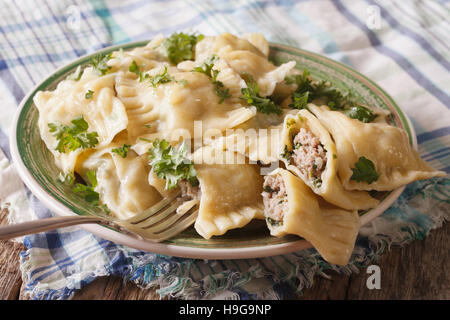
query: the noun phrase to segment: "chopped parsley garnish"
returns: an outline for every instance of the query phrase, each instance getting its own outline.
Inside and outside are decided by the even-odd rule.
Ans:
[[[181,32],[179,33],[175,33],[173,34],[162,42],[161,46],[163,49],[165,54],[168,58],[171,63],[175,65],[183,61],[188,60],[192,60],[194,57],[195,49],[195,45],[205,37],[201,35],[191,34],[186,34]]]
[[[197,186],[199,182],[196,176],[196,171],[193,164],[187,158],[188,151],[183,143],[178,148],[172,147],[168,141],[156,139],[152,142],[153,147],[148,150],[148,157],[150,166],[156,175],[160,178],[166,180],[166,189],[170,189],[175,188],[180,180],[186,180],[190,182],[192,186]]]
[[[297,84],[297,89],[293,92],[291,96],[292,100],[292,104],[288,106],[295,109],[301,109],[305,108],[307,103],[311,101],[310,97],[310,93],[314,91],[314,88],[312,84],[312,80],[310,78],[310,74],[308,70],[304,70],[302,75],[298,75],[290,76],[286,77],[285,80],[286,84]]]
[[[332,110],[338,110],[342,111],[351,118],[359,120],[366,123],[373,121],[376,117],[370,109],[359,105],[353,99],[351,92],[344,92],[333,86],[327,81],[312,82],[309,71],[305,70],[302,75],[287,76],[284,81],[288,84],[297,84],[297,88],[291,95],[292,103],[288,106],[295,109],[305,109],[308,103],[319,98],[326,98],[328,107]]]
[[[219,104],[220,104],[227,98],[231,97],[231,95],[229,92],[229,88],[225,88],[224,84],[220,81],[217,81],[217,76],[219,72],[220,71],[214,70],[213,71],[212,82],[214,86],[214,88],[216,95],[220,98],[219,100]]]
[[[63,183],[65,184],[72,185],[74,183],[75,179],[74,175],[71,173],[64,173],[60,172],[58,176],[58,180]]]
[[[291,157],[292,157],[293,151],[289,151],[287,145],[285,145],[284,150],[282,154],[280,156],[288,161],[290,161]]]
[[[96,172],[94,171],[88,171],[86,175],[89,181],[89,185],[85,185],[80,183],[77,183],[72,190],[73,190],[74,193],[77,193],[83,196],[84,200],[96,206],[100,205],[99,204],[99,195],[100,194],[93,190],[97,187],[97,183]]]
[[[272,193],[275,191],[269,186],[264,186],[263,189],[263,191],[270,193]]]
[[[211,78],[212,76],[212,69],[216,60],[217,60],[217,56],[215,55],[213,55],[207,59],[199,66],[195,67],[192,71],[202,73]]]
[[[137,63],[133,60],[130,66],[129,67],[129,71],[138,75],[139,77],[141,73],[140,70],[140,69]]]
[[[217,56],[213,55],[206,60],[199,66],[194,68],[192,71],[202,73],[211,78],[215,93],[220,98],[219,103],[220,104],[227,98],[231,97],[228,87],[227,89],[222,82],[217,80],[217,77],[220,71],[212,69],[217,58]]]
[[[168,73],[167,66],[165,66],[165,68],[163,72],[154,76],[150,76],[150,75],[143,72],[141,72],[139,67],[135,61],[133,61],[131,65],[129,67],[129,71],[134,73],[138,75],[139,77],[139,81],[142,82],[148,80],[152,86],[152,87],[156,87],[158,84],[162,84],[174,81],[181,84],[183,87],[187,87],[188,81],[184,79],[179,80],[181,81],[177,81],[169,74]]]
[[[124,144],[122,147],[118,147],[111,150],[113,152],[117,154],[123,158],[126,158],[130,147],[132,146],[128,144]]]
[[[110,211],[106,204],[100,204],[100,198],[99,193],[94,190],[98,184],[96,175],[96,171],[90,169],[86,174],[88,180],[88,184],[76,183],[72,190],[73,192],[78,194],[83,197],[85,201],[102,210],[109,215]],[[74,183],[75,179],[72,174],[70,182],[71,186]],[[67,176],[68,175],[59,174],[63,176]]]
[[[242,95],[241,99],[246,100],[248,104],[256,107],[259,112],[267,114],[276,113],[274,114],[280,115],[282,112],[281,108],[277,105],[276,105],[274,101],[268,98],[260,97],[260,90],[257,84],[251,75],[246,73],[242,75],[249,80],[246,80],[247,88],[242,88],[241,91]]]
[[[294,92],[291,96],[292,100],[292,104],[289,105],[289,107],[296,109],[305,109],[309,100],[309,92],[299,93]]]
[[[98,142],[98,136],[97,132],[92,132],[88,133],[87,130],[89,127],[88,123],[84,119],[82,115],[71,121],[73,125],[72,126],[62,125],[55,123],[49,123],[48,126],[50,128],[50,132],[56,137],[58,143],[55,149],[61,153],[73,151],[79,148],[85,149],[94,147]]]
[[[88,90],[85,95],[85,99],[91,99],[93,97],[94,91],[90,90]]]
[[[145,80],[148,80],[154,89],[157,85],[167,83],[173,81],[174,81],[174,79],[167,71],[167,66],[165,66],[163,72],[154,76],[150,76],[149,74],[142,75],[142,73],[141,72],[140,80],[141,82]]]
[[[370,109],[361,105],[354,105],[349,108],[344,110],[344,113],[348,116],[353,119],[357,119],[362,122],[367,123],[372,122],[377,116],[377,115],[373,113]]]
[[[352,168],[353,174],[350,179],[358,182],[362,182],[362,181],[366,182],[370,184],[375,181],[377,181],[380,175],[376,171],[375,167],[372,161],[364,157],[360,157],[356,163],[355,164],[355,168]]]
[[[323,80],[314,85],[314,91],[312,92],[311,101],[317,98],[326,97],[328,101],[327,105],[329,106],[331,110],[343,110],[348,105],[353,105],[352,96],[350,92],[343,92],[338,89],[334,87],[327,81]]]
[[[327,98],[330,109],[335,110],[344,109],[345,105],[350,102],[348,98],[349,94],[347,93],[343,93],[328,82],[327,81],[313,82],[310,76],[310,72],[308,70],[304,70],[302,75],[287,76],[284,81],[288,84],[297,84],[297,89],[291,94],[292,102],[289,106],[296,109],[301,109],[305,108],[307,104],[315,99],[324,97]]]
[[[112,53],[108,53],[110,54],[103,55],[99,54],[92,57],[90,61],[90,64],[98,75],[104,75],[112,68],[106,64],[112,57]]]
[[[82,70],[80,64],[75,71],[76,72],[74,72],[68,76],[67,76],[66,80],[68,80],[79,81],[84,71],[83,68]]]

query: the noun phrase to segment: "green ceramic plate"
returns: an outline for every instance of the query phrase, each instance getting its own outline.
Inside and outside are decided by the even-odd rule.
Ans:
[[[59,171],[54,164],[53,158],[40,137],[38,126],[38,111],[33,103],[33,98],[37,91],[54,89],[57,84],[80,65],[87,64],[92,55],[100,53],[104,54],[121,49],[125,50],[145,45],[148,41],[142,41],[106,48],[93,54],[84,56],[58,70],[33,89],[22,101],[15,119],[11,136],[11,150],[14,161],[23,180],[33,193],[50,209],[58,215],[82,215],[96,213],[96,209],[85,202],[57,179]],[[161,243],[155,243],[135,238],[100,225],[82,225],[85,229],[103,238],[138,249],[176,256],[209,259],[252,258],[288,253],[310,247],[309,243],[295,236],[281,238],[271,237],[263,221],[254,221],[244,228],[228,231],[226,235],[207,240],[197,235],[193,228],[189,229],[171,240]],[[308,69],[315,79],[327,79],[339,88],[353,91],[361,103],[389,110],[393,114],[392,121],[393,125],[403,128],[407,133],[411,144],[416,147],[416,136],[408,119],[388,94],[366,77],[344,65],[314,53],[278,44],[271,44],[270,59],[277,64],[292,60],[296,60],[298,70]],[[404,189],[400,188],[382,196],[384,197],[379,206],[365,213],[361,218],[364,225],[379,215],[391,205]]]

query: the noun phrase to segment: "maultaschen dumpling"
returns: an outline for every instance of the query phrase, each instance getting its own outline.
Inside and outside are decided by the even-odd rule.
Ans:
[[[446,176],[444,172],[435,170],[423,160],[419,156],[418,152],[411,147],[405,131],[386,123],[365,123],[351,118],[340,112],[331,110],[327,107],[309,104],[308,107],[330,134],[335,142],[338,161],[338,174],[346,190],[366,190],[389,191],[417,180],[426,179],[441,176]],[[365,177],[363,172],[359,174],[360,166],[367,166],[367,171],[371,170],[373,175]]]
[[[378,203],[378,199],[372,198],[366,191],[349,191],[344,189],[337,173],[338,164],[340,160],[337,154],[336,147],[328,132],[312,113],[304,109],[294,115],[290,114],[285,117],[284,125],[282,135],[283,141],[281,155],[281,159],[285,164],[288,170],[294,173],[304,181],[314,192],[322,197],[327,201],[342,208],[350,210],[363,210],[375,207]]]
[[[359,217],[356,210],[343,210],[319,201],[319,197],[299,178],[285,169],[279,168],[265,176],[263,189],[264,213],[271,235],[279,237],[289,234],[294,234],[304,238],[314,246],[324,259],[333,264],[346,265],[352,253],[360,225]]]

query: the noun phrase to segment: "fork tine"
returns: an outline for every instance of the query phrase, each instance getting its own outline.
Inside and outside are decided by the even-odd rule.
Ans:
[[[195,210],[190,210],[190,212],[188,212],[186,217],[181,217],[182,221],[181,221],[173,227],[172,228],[168,228],[159,233],[153,235],[157,237],[154,241],[160,242],[168,239],[180,233],[195,223],[196,220],[198,215],[198,209]]]
[[[166,218],[157,220],[156,222],[154,218],[149,219],[150,224],[146,222],[146,226],[142,228],[153,233],[157,233],[162,231],[166,229],[175,223],[182,218],[184,214],[191,210],[199,202],[193,201],[186,206],[178,207],[175,214],[166,214]],[[182,210],[178,210],[178,208],[181,209]],[[140,224],[137,226],[141,226]]]
[[[172,203],[168,206],[159,212],[156,213],[144,220],[139,221],[138,223],[134,223],[137,227],[144,228],[146,228],[159,222],[165,219],[170,215],[177,210],[177,208],[181,206],[183,202],[181,199],[178,199]]]
[[[173,201],[177,201],[178,197],[181,193],[181,191],[177,191],[179,192],[175,192],[149,208],[140,214],[125,220],[125,222],[133,224],[136,224],[141,222],[156,214],[166,207],[170,205]]]

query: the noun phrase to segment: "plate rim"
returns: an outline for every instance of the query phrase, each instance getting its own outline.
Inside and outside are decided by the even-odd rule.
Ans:
[[[243,259],[260,258],[285,254],[310,248],[313,246],[307,241],[302,239],[285,243],[237,248],[211,248],[184,246],[174,244],[158,243],[132,237],[97,224],[81,224],[80,227],[100,237],[118,244],[149,252],[171,256],[200,259]],[[89,58],[97,54],[106,53],[121,49],[127,49],[139,47],[146,44],[151,40],[142,40],[105,47],[97,51],[83,55],[62,66],[44,77],[42,81],[35,85],[23,99],[16,110],[11,128],[9,140],[12,160],[22,180],[34,195],[49,209],[58,216],[72,216],[76,214],[46,192],[42,186],[35,180],[23,162],[17,143],[17,133],[19,120],[25,105],[35,95],[39,88],[46,84],[51,79],[65,70],[71,70],[75,67],[84,63]],[[364,84],[369,85],[369,89],[395,109],[397,115],[401,118],[403,125],[407,125],[409,141],[413,148],[417,150],[417,138],[415,130],[409,118],[386,91],[373,81],[347,65],[317,53],[281,44],[269,42],[270,46],[300,55],[306,55],[327,63],[350,74]],[[376,208],[361,216],[361,226],[363,226],[382,214],[402,193],[406,186],[402,186],[392,191]]]

